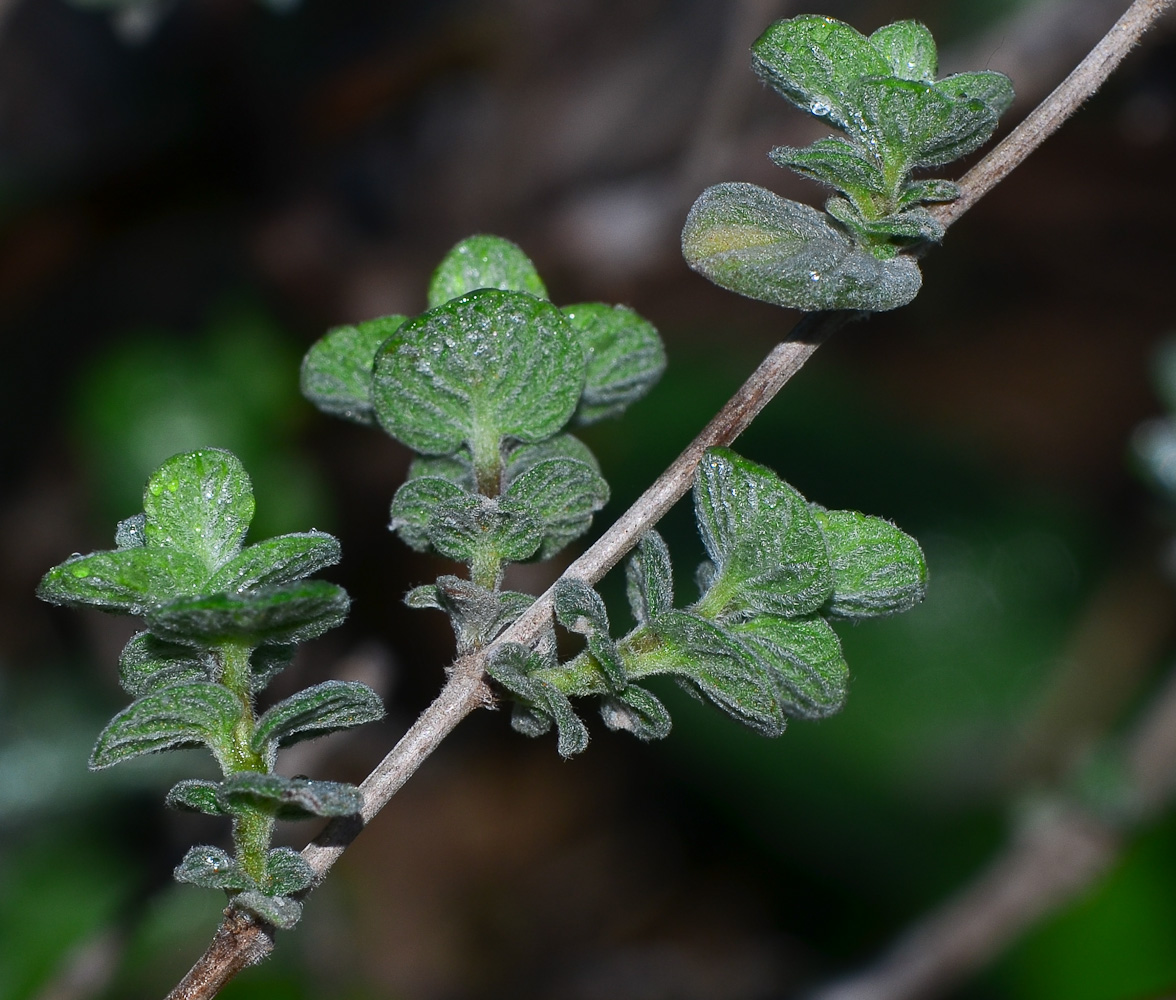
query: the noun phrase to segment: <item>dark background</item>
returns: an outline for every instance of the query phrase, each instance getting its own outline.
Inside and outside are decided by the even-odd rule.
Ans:
[[[340,535],[345,561],[330,573],[355,599],[349,623],[305,649],[275,695],[332,675],[368,679],[389,699],[387,722],[291,754],[283,771],[359,780],[439,688],[453,640],[441,615],[404,609],[400,595],[450,567],[409,553],[383,526],[409,454],[379,433],[321,417],[297,396],[298,358],[331,325],[422,308],[429,271],[456,240],[482,230],[514,239],[534,258],[555,302],[626,302],[661,329],[670,361],[664,381],[625,417],[585,433],[613,487],[613,517],[667,464],[797,317],[711,287],[682,264],[676,237],[689,205],[707,183],[738,178],[819,204],[819,188],[771,166],[766,150],[819,137],[821,128],[760,85],[748,70],[748,45],[771,20],[810,9],[769,0],[307,0],[285,12],[248,0],[188,0],[129,11],[112,0],[0,0],[0,546],[0,998],[161,996],[203,949],[219,917],[218,894],[172,884],[169,873],[192,841],[225,842],[224,824],[165,813],[161,797],[174,779],[208,772],[200,754],[168,755],[89,776],[83,766],[95,734],[123,702],[114,664],[131,622],[41,606],[31,596],[41,573],[73,552],[109,547],[115,521],[136,512],[145,475],[169,453],[210,444],[235,449],[255,478],[256,536],[316,526]],[[594,743],[580,759],[561,763],[552,740],[515,736],[500,712],[469,720],[354,845],[267,965],[242,976],[226,997],[760,999],[792,995],[867,961],[911,919],[943,899],[1058,796],[1114,796],[1114,768],[1100,766],[1171,660],[1172,594],[1160,571],[1168,518],[1128,460],[1132,428],[1163,410],[1148,376],[1153,348],[1176,323],[1176,28],[1170,16],[1077,117],[962,220],[924,264],[925,288],[912,306],[848,328],[823,349],[738,444],[817,502],[885,515],[921,539],[931,568],[930,599],[910,615],[843,630],[854,681],[846,711],[767,742],[667,689],[676,729],[665,743],[647,747],[593,723]],[[1109,877],[1034,931],[958,996],[1093,999],[1155,996],[1176,987],[1176,821],[1162,819],[1137,831]],[[1011,74],[1019,94],[1002,133],[1046,94],[1127,5],[1099,0],[832,0],[819,10],[868,31],[899,17],[923,18],[940,42],[942,71],[991,67]],[[686,503],[665,521],[683,600],[701,550]],[[560,567],[522,567],[510,585],[539,592]],[[617,623],[627,621],[620,585],[603,585]],[[314,835],[309,823],[283,831],[291,845]]]

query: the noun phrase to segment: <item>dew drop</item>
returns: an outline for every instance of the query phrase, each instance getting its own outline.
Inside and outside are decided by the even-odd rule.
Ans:
[[[817,116],[824,116],[828,115],[831,109],[827,102],[818,99],[813,101],[810,107],[811,113]]]
[[[812,282],[818,282],[822,277],[820,273],[814,270],[809,272],[809,280]]]

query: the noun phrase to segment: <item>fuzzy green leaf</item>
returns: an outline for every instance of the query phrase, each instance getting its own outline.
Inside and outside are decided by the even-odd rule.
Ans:
[[[310,687],[274,705],[258,720],[252,743],[255,752],[264,753],[270,745],[284,746],[381,719],[385,713],[381,699],[372,689],[361,683],[332,680]]]
[[[343,622],[349,609],[350,599],[342,588],[324,581],[313,580],[282,587],[263,589],[240,594],[218,594],[205,597],[179,598],[149,613],[147,619],[151,631],[162,638],[176,642],[206,645],[227,642],[242,642],[255,646],[266,644],[284,645],[313,639]]]
[[[607,611],[602,598],[588,583],[578,577],[561,577],[555,584],[553,607],[555,618],[565,629],[578,634],[591,635],[599,633],[608,634],[609,626]]]
[[[892,614],[908,610],[921,601],[925,595],[927,572],[924,556],[916,540],[884,519],[850,511],[827,511],[817,508],[814,512],[826,538],[833,575],[833,592],[821,612],[832,617],[852,619]]]
[[[611,730],[629,732],[637,738],[647,742],[662,739],[669,735],[672,725],[670,715],[661,702],[647,690],[636,685],[629,685],[622,691],[605,699],[601,704],[600,713],[605,725]]]
[[[899,209],[922,203],[940,203],[953,201],[961,195],[961,189],[954,183],[946,180],[936,179],[919,180],[905,183],[899,201]]]
[[[692,206],[682,234],[682,250],[688,265],[722,288],[772,304],[809,311],[840,309],[883,311],[905,305],[915,297],[922,283],[918,264],[905,254],[883,260],[858,247],[847,235],[831,226],[824,214],[752,184],[730,182],[709,187]]]
[[[266,857],[266,892],[279,897],[307,889],[314,883],[316,876],[313,868],[294,850],[288,847],[279,847],[269,851]]]
[[[407,480],[396,492],[391,507],[390,530],[395,531],[407,545],[417,551],[427,551],[430,545],[429,528],[438,507],[444,502],[473,496],[471,491],[445,478],[433,475],[424,475]]]
[[[183,747],[206,745],[221,759],[230,742],[233,729],[241,715],[241,703],[228,689],[218,684],[204,682],[174,685],[141,697],[115,716],[99,736],[90,757],[89,766],[93,769],[100,769],[139,755]]]
[[[627,594],[633,614],[639,623],[644,623],[673,607],[673,585],[671,559],[663,538],[652,528],[643,535],[626,567]]]
[[[218,799],[224,812],[238,812],[243,805],[284,820],[295,820],[316,817],[337,817],[357,814],[362,809],[363,795],[356,786],[344,783],[285,777],[279,775],[248,771],[240,771],[231,775],[219,786]]]
[[[587,465],[596,473],[600,472],[599,463],[589,447],[571,434],[561,434],[547,440],[533,444],[521,444],[511,449],[507,455],[503,479],[504,485],[508,487],[524,473],[541,462],[556,458],[572,459]]]
[[[591,466],[572,458],[553,458],[539,462],[517,477],[508,488],[503,500],[518,503],[540,526],[542,537],[539,553],[541,559],[548,559],[590,527],[593,514],[604,506],[609,497],[608,484]]]
[[[809,719],[823,718],[840,710],[847,694],[848,672],[838,637],[823,618],[789,619],[765,615],[731,627],[730,633],[747,651],[750,658],[755,659],[773,682],[777,698],[785,713],[791,716]]]
[[[803,175],[852,194],[860,200],[871,194],[883,194],[886,190],[886,182],[879,165],[862,150],[845,139],[831,137],[817,141],[806,148],[780,146],[770,151],[769,158],[779,166],[790,168]]]
[[[921,22],[906,20],[884,25],[869,36],[869,43],[888,61],[890,74],[905,80],[928,82],[933,81],[938,69],[937,47],[930,32]]]
[[[240,868],[235,859],[221,848],[205,845],[191,847],[173,873],[177,881],[190,883],[205,888],[231,890],[254,889],[255,884],[248,874]]]
[[[36,595],[49,603],[79,607],[93,607],[113,613],[143,615],[152,607],[192,588],[199,588],[207,575],[201,563],[186,553],[154,548],[131,548],[96,552],[82,556],[74,556],[50,570],[41,580]]]
[[[119,522],[116,528],[115,539],[116,549],[127,549],[140,548],[146,545],[145,526],[146,517],[142,512]]]
[[[374,424],[375,420],[371,398],[371,385],[375,354],[380,346],[406,320],[405,316],[391,315],[351,325],[334,328],[312,346],[303,359],[300,375],[300,386],[303,395],[322,412],[363,424]]]
[[[438,577],[436,584],[415,588],[406,597],[406,603],[415,608],[429,607],[444,611],[448,614],[457,639],[459,655],[475,647],[488,643],[527,609],[534,600],[531,595],[507,591],[493,591],[451,574]]]
[[[150,477],[144,492],[145,536],[148,547],[173,549],[198,558],[210,574],[238,553],[254,512],[254,499],[250,480],[239,460],[230,452],[220,449],[204,449],[174,456],[163,463]]]
[[[472,460],[467,449],[463,448],[451,455],[441,456],[417,456],[410,464],[407,477],[409,481],[419,478],[439,478],[458,486],[467,491],[472,492],[476,490],[476,482]]]
[[[562,308],[586,351],[587,364],[585,385],[576,414],[577,423],[586,424],[617,415],[648,392],[660,377],[665,367],[665,353],[659,336],[654,326],[629,308],[598,303],[584,303]]]
[[[875,219],[864,217],[849,200],[832,196],[826,203],[826,210],[863,242],[873,242],[880,238],[890,240],[940,242],[946,230],[928,211],[920,207],[914,207]]]
[[[250,659],[250,691],[255,694],[263,690],[275,676],[289,666],[296,652],[296,643],[275,645],[267,644],[254,649]]]
[[[532,262],[516,244],[505,239],[490,235],[475,235],[460,242],[451,249],[433,273],[428,290],[428,307],[432,308],[474,291],[487,288],[527,293],[542,299],[548,299],[547,291]]]
[[[165,806],[174,809],[217,816],[226,814],[227,810],[223,808],[218,797],[219,783],[212,781],[189,779],[178,782],[168,793],[165,800]]]
[[[964,100],[978,100],[984,102],[998,117],[1008,110],[1015,98],[1015,92],[1011,81],[1005,74],[993,71],[979,71],[954,74],[936,82],[936,89],[954,98]]]
[[[477,494],[468,493],[440,503],[435,507],[428,527],[428,538],[437,551],[453,559],[471,564],[485,560],[522,561],[535,553],[544,537],[544,526],[534,515],[527,505],[509,496],[494,499]]]
[[[773,23],[752,46],[753,70],[768,84],[799,107],[819,117],[826,117],[837,126],[848,129],[852,124],[854,108],[849,98],[850,88],[861,76],[888,75],[892,70],[885,56],[853,27],[832,18],[809,14]]]
[[[376,358],[372,393],[378,418],[385,430],[415,450],[428,454],[451,454],[465,443],[476,456],[495,452],[503,438],[512,437],[532,443],[555,434],[571,417],[583,387],[585,358],[574,332],[554,305],[524,293],[483,289],[439,306],[405,323],[381,348]]]
[[[589,738],[587,729],[572,707],[566,695],[548,682],[532,675],[532,671],[544,665],[542,658],[517,643],[503,643],[493,651],[487,665],[487,673],[509,691],[527,702],[527,711],[512,714],[512,726],[526,735],[535,736],[542,735],[554,720],[558,734],[557,751],[565,758],[578,754],[586,748]]]
[[[302,905],[295,899],[285,896],[271,896],[259,891],[249,890],[236,894],[231,901],[233,906],[251,913],[280,930],[289,930],[296,926],[302,915]]]
[[[673,610],[660,615],[646,626],[660,641],[656,649],[642,654],[645,672],[670,673],[687,683],[733,717],[763,735],[776,736],[785,730],[786,720],[776,695],[772,678],[727,631],[720,626],[688,612]]]
[[[751,462],[726,449],[709,448],[695,473],[694,500],[699,532],[717,571],[697,610],[707,618],[728,618],[763,613],[798,616],[816,611],[832,594],[832,573],[824,534],[804,498],[771,470]]]
[[[234,558],[219,569],[208,582],[207,587],[210,592],[238,592],[293,583],[328,566],[338,563],[341,554],[338,540],[324,532],[314,530],[304,533],[294,533],[273,537],[246,547]]]
[[[119,663],[120,683],[124,690],[137,698],[151,691],[176,684],[212,680],[215,663],[210,653],[187,646],[167,642],[147,632],[138,632],[128,641],[120,655]]]

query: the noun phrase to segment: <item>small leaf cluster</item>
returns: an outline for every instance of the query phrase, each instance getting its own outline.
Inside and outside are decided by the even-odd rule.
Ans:
[[[822,138],[806,148],[779,146],[769,154],[773,162],[835,188],[822,213],[749,183],[723,183],[707,189],[694,205],[683,232],[683,251],[689,265],[722,287],[774,304],[807,310],[837,309],[884,310],[907,304],[918,293],[922,278],[916,261],[901,251],[919,243],[940,241],[944,230],[924,205],[955,200],[960,189],[948,180],[911,178],[916,169],[938,167],[976,150],[990,138],[1002,113],[1011,105],[1014,94],[1008,77],[993,71],[960,73],[937,80],[937,48],[928,28],[912,20],[886,25],[867,37],[834,18],[806,15],[775,22],[753,45],[753,69],[761,79],[799,108],[839,129],[841,136]]]
[[[255,698],[291,660],[297,643],[314,638],[342,622],[350,606],[346,591],[334,584],[305,577],[339,561],[338,540],[320,531],[282,535],[246,546],[243,541],[254,513],[253,488],[241,463],[227,450],[206,449],[173,456],[150,475],[143,496],[143,512],[118,524],[114,549],[70,557],[43,576],[37,595],[52,603],[144,617],[147,628],[130,638],[120,657],[120,683],[133,700],[100,733],[90,758],[91,768],[104,768],[139,755],[180,748],[206,747],[219,763],[225,781],[182,781],[168,794],[168,805],[232,818],[236,851],[232,857],[216,847],[194,847],[176,870],[177,879],[228,891],[236,903],[279,927],[292,926],[301,912],[292,894],[308,888],[314,875],[297,853],[268,847],[275,819],[349,815],[361,808],[360,790],[347,784],[284,778],[272,772],[279,747],[381,718],[384,706],[374,691],[357,682],[325,681],[280,701],[258,715]]]
[[[415,551],[435,551],[469,567],[470,579],[447,575],[409,594],[410,606],[444,609],[452,618],[461,653],[488,642],[524,609],[531,598],[500,590],[507,563],[549,558],[586,531],[610,494],[591,450],[564,429],[570,424],[586,425],[618,414],[652,388],[665,366],[664,351],[654,327],[628,308],[593,302],[557,308],[532,263],[515,243],[485,234],[461,241],[443,258],[428,286],[428,310],[414,317],[388,316],[334,329],[309,350],[302,368],[302,391],[320,410],[361,423],[375,424],[419,454],[392,502],[390,527]]]
[[[585,637],[585,650],[568,664],[556,663],[553,636],[532,650],[508,643],[495,652],[488,670],[516,699],[512,723],[521,732],[536,736],[556,725],[561,755],[568,756],[585,748],[589,734],[570,703],[570,697],[598,697],[603,720],[610,729],[624,729],[645,740],[662,739],[670,730],[670,716],[660,701],[637,681],[665,674],[759,733],[773,737],[783,732],[788,717],[816,719],[838,712],[846,696],[848,671],[832,621],[854,621],[906,611],[924,598],[927,567],[917,542],[886,520],[846,510],[828,510],[810,503],[772,471],[725,449],[709,449],[697,470],[693,493],[698,528],[709,557],[696,574],[702,597],[684,609],[675,608],[671,559],[664,541],[653,530],[644,536],[627,567],[628,597],[638,626],[618,641],[610,637],[607,613],[601,597],[580,579],[563,579],[555,595],[555,618],[564,628]]]

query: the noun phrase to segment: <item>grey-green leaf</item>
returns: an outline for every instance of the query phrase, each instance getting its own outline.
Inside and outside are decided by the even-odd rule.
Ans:
[[[509,496],[494,499],[478,494],[467,493],[436,505],[428,527],[428,538],[435,549],[450,558],[470,564],[489,560],[520,561],[534,555],[544,537],[544,527],[527,505]]]
[[[279,775],[248,771],[231,774],[219,787],[218,800],[225,812],[236,812],[244,805],[285,820],[294,820],[315,817],[337,817],[357,814],[362,808],[363,796],[356,786],[344,783],[285,777]]]
[[[119,522],[116,528],[115,541],[117,549],[129,549],[142,547],[147,543],[144,531],[145,525],[145,514],[139,513]]]
[[[450,454],[467,444],[476,457],[496,451],[504,437],[534,442],[555,434],[571,418],[584,384],[585,359],[577,338],[559,310],[548,302],[520,292],[481,290],[438,306],[404,324],[382,347],[376,357],[373,396],[379,421],[388,432],[415,450],[428,454]]]
[[[258,720],[252,743],[255,752],[264,753],[270,745],[283,746],[324,735],[328,733],[378,720],[384,716],[384,706],[377,693],[362,683],[331,680],[312,686],[274,705]]]
[[[169,808],[218,816],[226,813],[218,798],[219,783],[212,781],[188,779],[178,782],[168,793],[164,802]]]
[[[663,539],[656,531],[651,529],[643,535],[626,567],[627,594],[632,612],[639,623],[644,623],[673,607],[673,586],[671,561],[668,549]]]
[[[433,475],[423,475],[406,481],[397,491],[392,502],[389,528],[397,533],[407,545],[417,551],[427,551],[430,545],[429,527],[439,505],[446,501],[473,496],[471,491],[446,478]]]
[[[443,575],[432,585],[416,588],[407,595],[406,602],[412,607],[430,607],[447,612],[457,639],[459,655],[492,640],[534,602],[535,598],[530,595],[509,591],[494,591],[453,575]]]
[[[774,682],[777,697],[785,713],[791,716],[809,719],[823,718],[841,710],[847,693],[848,671],[838,638],[823,618],[788,619],[765,615],[730,627],[730,633],[761,666]]]
[[[238,592],[293,583],[339,561],[341,554],[338,540],[328,533],[314,530],[307,532],[276,536],[248,546],[213,575],[206,586],[213,592]]]
[[[280,930],[291,930],[300,920],[302,913],[302,905],[295,899],[285,896],[272,896],[256,890],[247,890],[234,896],[231,903],[234,907],[248,911]]]
[[[927,570],[924,556],[916,540],[886,520],[852,511],[826,511],[818,509],[813,512],[825,535],[833,574],[833,591],[821,613],[835,617],[853,619],[892,614],[908,610],[925,597]]]
[[[773,23],[752,46],[753,60],[752,69],[768,84],[799,107],[818,117],[825,117],[838,127],[849,128],[853,119],[853,107],[848,98],[851,85],[861,76],[890,74],[891,70],[887,58],[854,28],[833,18],[814,15],[803,15]]]
[[[733,717],[764,735],[777,736],[785,730],[786,722],[772,679],[735,639],[719,626],[688,612],[673,610],[659,616],[646,627],[661,640],[655,649],[643,654],[645,671],[672,674],[683,680]]]
[[[193,884],[205,888],[229,890],[253,889],[256,885],[246,872],[240,868],[235,859],[221,848],[205,845],[191,847],[173,873],[176,880]]]
[[[886,192],[886,182],[879,164],[872,159],[860,148],[842,138],[831,137],[819,140],[805,148],[781,146],[770,151],[769,158],[779,166],[790,168],[801,174],[861,198]]]
[[[504,486],[508,487],[521,475],[540,462],[555,458],[573,459],[587,465],[595,472],[600,473],[599,464],[591,450],[582,441],[570,434],[560,434],[549,439],[533,444],[520,444],[510,449],[507,455],[503,479]]]
[[[518,503],[540,524],[542,535],[539,556],[544,559],[551,557],[590,527],[593,514],[604,506],[609,497],[608,484],[591,466],[572,458],[553,458],[536,463],[513,481],[507,490],[504,499]]]
[[[581,752],[586,748],[589,738],[587,728],[575,712],[565,694],[550,683],[532,675],[531,671],[543,666],[542,658],[517,643],[504,643],[493,650],[487,665],[487,673],[512,693],[526,700],[528,704],[523,711],[512,714],[512,726],[526,735],[540,736],[549,728],[549,719],[555,722],[558,735],[557,750],[565,759]]]
[[[613,731],[624,730],[644,741],[660,740],[669,735],[672,725],[670,715],[661,702],[647,690],[637,685],[629,685],[622,691],[603,700],[600,710],[601,717],[607,727]]]
[[[334,328],[312,346],[305,356],[301,366],[300,383],[302,394],[322,412],[363,424],[374,424],[375,420],[371,398],[371,386],[375,354],[379,347],[406,320],[405,316],[391,315],[351,325]]]
[[[150,630],[160,637],[174,642],[207,645],[225,642],[243,642],[255,646],[264,644],[283,645],[309,640],[342,623],[349,609],[349,598],[342,588],[324,581],[313,580],[281,587],[263,589],[240,594],[222,594],[193,598],[179,598],[150,612],[147,617]]]
[[[175,684],[211,680],[214,676],[215,662],[209,652],[188,646],[166,642],[148,632],[138,632],[128,641],[120,655],[119,663],[120,683],[124,690],[137,698],[153,690]]]
[[[476,481],[472,462],[468,450],[463,448],[451,455],[439,456],[417,456],[410,464],[407,476],[408,480],[419,478],[440,478],[471,492],[476,489]]]
[[[694,494],[696,518],[702,540],[717,570],[706,594],[696,607],[707,618],[726,618],[765,613],[793,616],[806,615],[818,609],[832,593],[832,572],[824,535],[804,498],[771,470],[751,462],[726,449],[709,448],[696,471]]]
[[[609,625],[606,607],[600,595],[585,581],[576,577],[561,577],[555,584],[553,599],[554,616],[560,625],[572,632],[584,635],[599,633],[608,634]]]
[[[206,745],[221,759],[225,755],[233,729],[241,715],[241,703],[232,692],[218,684],[203,682],[174,685],[141,697],[115,716],[99,736],[88,763],[92,769],[100,769],[139,755],[183,747]]]
[[[230,452],[220,449],[204,449],[174,456],[163,463],[150,477],[144,492],[145,536],[148,547],[175,549],[198,558],[210,574],[238,553],[254,512],[254,499],[250,480],[239,460]]]
[[[488,288],[526,293],[542,299],[548,299],[547,291],[532,262],[516,244],[503,238],[490,235],[475,235],[459,242],[448,253],[433,273],[428,290],[428,306],[432,308],[479,289]]]
[[[953,201],[961,195],[961,188],[956,184],[947,180],[937,179],[927,179],[916,181],[910,181],[903,186],[898,205],[900,209],[920,203],[940,203]]]
[[[824,214],[752,184],[731,182],[708,187],[691,208],[682,235],[682,250],[688,265],[722,288],[772,304],[809,311],[840,309],[883,311],[905,305],[914,298],[922,284],[917,262],[903,254],[883,260],[858,247],[849,236],[832,226]]]
[[[82,556],[74,556],[50,570],[41,580],[37,590],[38,597],[51,603],[76,607],[94,607],[108,612],[143,615],[152,607],[177,595],[199,589],[207,575],[201,563],[190,555],[172,550],[148,548],[129,548],[96,552]]]
[[[938,69],[938,61],[936,45],[930,31],[921,23],[911,20],[904,20],[885,25],[869,36],[869,42],[888,62],[891,74],[902,79],[926,82],[933,81]]]
[[[629,308],[598,303],[585,303],[562,308],[563,312],[577,333],[585,350],[587,363],[585,385],[576,414],[577,423],[588,424],[619,414],[647,393],[661,376],[665,367],[665,353],[659,336],[653,325]]]
[[[1011,81],[1005,74],[993,71],[978,71],[954,74],[936,82],[936,89],[957,99],[982,101],[998,116],[1008,110],[1015,98],[1015,92]]]
[[[279,847],[269,851],[266,857],[266,865],[267,893],[277,896],[284,896],[307,889],[314,883],[316,875],[313,868],[299,853],[288,847]]]

